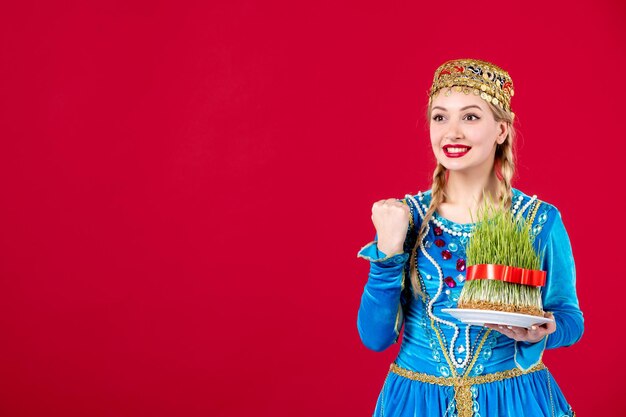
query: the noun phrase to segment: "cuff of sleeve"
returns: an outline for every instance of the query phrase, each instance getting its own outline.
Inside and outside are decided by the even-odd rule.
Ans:
[[[514,358],[516,366],[522,371],[526,371],[541,362],[542,356],[546,346],[548,335],[547,335],[541,340],[534,343],[522,341],[515,341],[515,353]]]
[[[393,265],[404,264],[409,257],[409,253],[400,253],[391,255],[387,255],[383,252],[378,249],[377,245],[377,241],[372,241],[366,245],[361,248],[356,256],[372,262],[383,264],[388,264]]]

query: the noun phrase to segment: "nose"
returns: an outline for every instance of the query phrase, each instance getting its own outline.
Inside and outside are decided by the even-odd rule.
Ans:
[[[447,130],[445,133],[445,139],[450,140],[454,140],[462,138],[463,134],[458,121],[454,119],[452,119],[447,123],[446,124]]]

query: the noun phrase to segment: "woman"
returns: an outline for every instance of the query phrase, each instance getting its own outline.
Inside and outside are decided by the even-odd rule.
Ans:
[[[391,367],[377,401],[374,416],[529,416],[574,416],[573,412],[558,386],[541,360],[544,350],[571,345],[579,340],[583,332],[583,318],[576,295],[574,262],[570,242],[559,211],[555,206],[513,188],[511,182],[514,172],[514,115],[509,104],[515,91],[508,72],[483,60],[461,59],[446,62],[436,70],[429,96],[428,115],[431,143],[437,162],[430,190],[398,200],[394,198],[378,201],[372,206],[372,221],[377,231],[374,240],[362,248],[357,256],[370,261],[370,270],[358,313],[357,325],[362,342],[370,349],[381,351],[397,341],[403,324],[404,334],[399,353]],[[546,283],[542,290],[543,308],[554,322],[529,328],[493,325],[477,326],[466,325],[440,310],[456,306],[465,278],[465,252],[483,196],[503,202],[506,208],[531,222],[535,248],[540,253],[544,251],[542,270],[547,271]]]

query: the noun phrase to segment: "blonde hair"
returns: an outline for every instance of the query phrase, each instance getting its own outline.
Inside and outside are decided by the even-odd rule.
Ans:
[[[494,168],[499,162],[502,179],[498,181],[498,194],[497,198],[506,208],[510,207],[512,199],[512,182],[515,171],[515,165],[514,148],[516,132],[513,125],[514,117],[509,111],[506,111],[488,102],[488,106],[491,110],[496,122],[505,121],[508,125],[508,133],[503,143],[497,145],[494,160]],[[438,161],[432,177],[430,204],[426,212],[420,228],[417,234],[417,238],[413,252],[416,257],[418,247],[425,236],[428,223],[439,205],[445,201],[446,168],[441,164]],[[411,270],[410,279],[414,294],[421,294],[419,279]],[[429,100],[426,119],[430,122],[432,111],[432,102]],[[413,262],[417,263],[416,258]]]

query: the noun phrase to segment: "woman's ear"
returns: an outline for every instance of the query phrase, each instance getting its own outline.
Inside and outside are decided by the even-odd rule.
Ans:
[[[497,138],[497,144],[501,144],[505,141],[509,131],[509,126],[507,122],[503,121],[499,122],[499,132]]]

